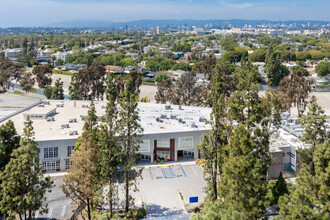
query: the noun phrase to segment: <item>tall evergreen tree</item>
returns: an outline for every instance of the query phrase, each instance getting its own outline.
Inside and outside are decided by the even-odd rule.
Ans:
[[[255,141],[252,133],[252,129],[248,127],[245,124],[241,123],[234,129],[234,134],[230,139],[230,143],[225,148],[228,156],[225,159],[223,166],[223,172],[221,176],[221,181],[219,187],[219,193],[221,198],[227,203],[236,204],[239,210],[243,212],[248,219],[255,219],[260,218],[261,214],[265,209],[266,203],[267,183],[266,179],[268,163],[264,155],[267,152],[261,152],[258,145]]]
[[[307,146],[303,148],[298,150],[298,154],[300,159],[302,163],[310,167],[311,170],[314,174],[315,170],[315,167],[313,159],[315,151],[318,145],[324,143],[330,136],[330,132],[326,129],[328,129],[328,125],[326,124],[324,111],[315,101],[309,106],[309,110],[307,114],[301,117],[301,123],[304,130],[303,134],[300,138]]]
[[[20,140],[20,136],[18,136],[13,122],[10,119],[7,123],[0,126],[0,172],[3,171],[6,165],[10,160],[11,154],[13,151],[19,147]]]
[[[330,158],[330,143],[327,141],[322,144],[319,144],[314,153],[313,161],[315,165],[315,171],[314,173],[307,164],[303,164],[303,168],[299,172],[296,180],[297,184],[292,190],[289,195],[285,195],[279,198],[280,217],[283,219],[329,219],[330,208],[330,195],[329,191],[330,183],[330,168],[329,164]]]
[[[280,196],[283,196],[285,194],[289,194],[288,188],[285,179],[283,177],[282,172],[280,172],[280,174],[277,180],[273,189],[272,190],[273,200],[273,204],[277,204]]]
[[[228,73],[227,72],[227,67],[225,63],[222,63],[218,65],[217,64],[215,72],[212,77],[211,84],[211,90],[208,97],[208,101],[212,107],[211,119],[212,123],[212,130],[206,135],[204,135],[201,144],[197,147],[201,152],[201,157],[206,158],[206,165],[204,169],[204,173],[208,184],[206,190],[209,200],[213,201],[218,198],[218,190],[219,176],[222,172],[223,156],[224,151],[222,150],[227,143],[227,136],[228,138],[226,122],[227,110],[227,103],[226,99],[229,95],[229,86],[226,81]]]
[[[119,121],[119,130],[118,132],[122,146],[123,162],[124,181],[125,197],[125,211],[126,215],[127,215],[132,199],[130,193],[130,189],[137,190],[136,185],[136,178],[141,175],[142,169],[133,167],[138,159],[138,155],[137,152],[139,148],[138,142],[139,144],[138,138],[140,137],[141,127],[138,122],[139,118],[137,108],[137,104],[135,101],[135,93],[132,79],[128,78],[126,82],[124,92],[120,94],[120,98],[119,101],[121,109],[119,113],[120,120]]]
[[[0,207],[1,212],[5,213],[9,216],[14,218],[17,213],[21,218],[30,219],[34,218],[36,211],[38,210],[42,213],[47,212],[49,208],[45,204],[46,199],[45,195],[46,191],[49,191],[53,184],[49,177],[43,178],[42,166],[40,165],[39,156],[40,151],[37,143],[34,139],[34,134],[32,125],[32,121],[28,118],[25,123],[24,134],[20,141],[20,147],[14,150],[9,161],[0,177],[1,178]]]
[[[267,50],[265,62],[265,68],[267,75],[268,81],[268,85],[273,86],[278,86],[283,77],[284,77],[289,74],[289,72],[285,66],[281,65],[281,63],[279,55],[276,55],[273,50],[273,45],[269,45]]]
[[[52,89],[51,99],[58,100],[62,100],[64,99],[63,80],[62,82],[60,77],[59,79],[56,80],[55,85]]]
[[[108,101],[106,108],[106,113],[103,120],[104,124],[101,125],[98,133],[99,147],[99,153],[98,157],[99,165],[99,172],[101,176],[105,180],[104,183],[109,187],[108,196],[109,210],[110,218],[112,218],[113,204],[115,193],[115,180],[119,178],[118,167],[121,161],[121,147],[118,141],[118,137],[115,135],[118,129],[117,125],[118,119],[118,113],[116,105],[117,93],[116,86],[114,82],[113,74],[109,74],[107,81],[106,98]]]
[[[79,91],[79,87],[77,81],[77,73],[74,73],[72,77],[71,76],[71,81],[69,87],[69,99],[72,100],[79,100],[80,98]]]
[[[97,145],[98,141],[96,136],[97,130],[96,126],[97,120],[94,103],[92,101],[85,123],[82,134],[77,140],[76,146],[74,151],[72,152],[71,157],[72,166],[67,170],[68,174],[64,176],[63,183],[61,187],[63,191],[66,196],[71,198],[73,202],[79,206],[85,206],[88,219],[91,220],[92,218],[91,214],[100,191],[103,185],[100,180],[98,172],[98,160],[97,162],[98,150]]]

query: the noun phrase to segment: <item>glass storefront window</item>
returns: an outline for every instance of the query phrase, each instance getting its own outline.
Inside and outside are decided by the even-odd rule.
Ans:
[[[162,160],[165,159],[166,156],[169,160],[170,156],[170,151],[157,151],[157,157]]]
[[[179,144],[178,149],[189,149],[193,148],[193,137],[180,137],[179,140]]]

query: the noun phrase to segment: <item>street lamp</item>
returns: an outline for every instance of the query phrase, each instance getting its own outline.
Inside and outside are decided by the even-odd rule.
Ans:
[[[119,220],[119,183],[117,178],[116,188],[117,186],[117,220]]]

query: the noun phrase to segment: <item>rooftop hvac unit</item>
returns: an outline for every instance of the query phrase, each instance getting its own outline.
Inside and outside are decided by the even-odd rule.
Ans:
[[[196,124],[195,123],[191,123],[190,127],[193,128],[198,128]]]
[[[168,110],[172,109],[171,108],[171,105],[165,105],[165,109]]]
[[[104,105],[101,106],[102,109],[106,109],[106,106]]]
[[[158,117],[156,117],[156,122],[159,122],[160,120],[160,118]]]
[[[69,124],[63,124],[62,123],[61,128],[69,128]]]
[[[50,101],[43,101],[43,105],[44,104],[50,105]]]
[[[207,119],[203,116],[200,116],[199,118],[199,122],[205,122],[206,120]]]
[[[84,105],[83,103],[82,108],[89,108],[89,106],[85,104]]]
[[[78,135],[78,131],[69,131],[69,135]]]
[[[39,104],[38,103],[38,107],[45,107],[43,103]]]
[[[60,107],[64,107],[64,103],[59,103],[55,106]]]
[[[183,110],[182,106],[180,104],[179,106],[179,110]]]
[[[77,119],[75,118],[71,118],[73,119],[69,119],[69,123],[73,123],[77,122]]]
[[[172,114],[171,113],[170,118],[175,120],[176,118],[177,120],[177,116]]]
[[[160,116],[162,119],[166,119],[167,117],[167,115],[165,114],[161,114],[161,116]]]
[[[181,118],[178,119],[179,123],[183,123],[183,119]]]
[[[46,119],[48,122],[53,121],[55,121],[55,118],[53,117],[47,117]]]

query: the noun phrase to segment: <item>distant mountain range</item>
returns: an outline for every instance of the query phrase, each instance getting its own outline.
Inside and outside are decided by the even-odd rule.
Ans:
[[[242,27],[247,24],[248,25],[278,24],[295,25],[299,26],[303,24],[312,26],[315,25],[326,25],[330,24],[330,21],[321,21],[295,20],[281,21],[259,20],[244,20],[240,19],[222,20],[218,19],[210,20],[196,20],[189,19],[185,20],[141,20],[125,22],[96,21],[76,21],[56,23],[48,25],[45,25],[45,27],[51,27],[74,28],[124,28],[128,27],[145,28],[154,28],[158,26],[161,28],[168,28],[180,26],[185,26],[189,27],[193,26],[202,27],[207,24],[209,25],[212,24],[212,27],[228,27],[229,24],[235,27]]]

